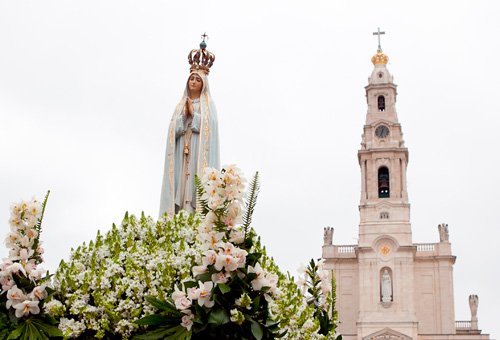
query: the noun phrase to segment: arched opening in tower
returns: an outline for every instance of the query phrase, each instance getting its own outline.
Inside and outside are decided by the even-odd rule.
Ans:
[[[378,169],[378,197],[381,198],[386,198],[390,197],[389,174],[389,170],[387,167],[383,166]]]
[[[377,100],[378,104],[378,111],[381,111],[379,112],[385,111],[385,97],[383,95],[379,95]]]

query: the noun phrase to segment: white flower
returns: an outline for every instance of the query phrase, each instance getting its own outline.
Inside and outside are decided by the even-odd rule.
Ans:
[[[15,283],[10,275],[5,275],[7,276],[2,276],[0,283],[2,287],[2,291],[6,291],[12,288]]]
[[[205,266],[211,265],[215,264],[217,255],[217,253],[213,250],[210,249],[204,252],[205,256],[202,259],[202,264]]]
[[[265,287],[269,287],[270,285],[269,281],[265,276],[264,272],[259,263],[257,263],[255,267],[249,266],[248,267],[248,273],[254,273],[258,276],[250,283],[252,284],[252,288],[257,291],[262,289],[260,288]]]
[[[211,292],[213,288],[214,284],[210,281],[203,283],[199,280],[199,288],[196,292],[197,294],[197,298],[199,306],[205,306],[209,308],[213,307],[215,303],[214,301],[210,301],[211,296]]]
[[[246,255],[248,254],[247,251],[237,248],[236,249],[233,254],[233,255],[237,260],[238,268],[244,268],[246,264]]]
[[[38,233],[35,229],[31,228],[26,230],[26,236],[32,239],[37,237],[38,235]]]
[[[187,289],[187,297],[192,300],[196,300],[198,297],[199,294],[198,290],[200,289],[193,287]]]
[[[53,316],[58,316],[63,315],[64,311],[64,307],[62,303],[58,300],[52,299],[52,300],[44,304],[44,308],[45,312]]]
[[[8,266],[6,270],[8,272],[16,274],[20,271],[26,276],[26,272],[24,268],[21,264],[16,262]]]
[[[38,286],[33,289],[32,293],[30,293],[30,296],[32,299],[41,300],[45,299],[47,297],[47,293],[43,284],[42,286]]]
[[[201,266],[193,266],[192,268],[192,272],[194,277],[198,276],[207,272],[208,270],[207,266],[203,265],[199,265]]]
[[[202,243],[205,250],[210,249],[215,249],[218,245],[219,243],[222,239],[224,235],[223,231],[218,233],[211,231],[213,232],[205,233],[200,233],[199,235],[199,239]]]
[[[273,273],[269,273],[267,274],[266,275],[266,279],[268,280],[270,289],[269,292],[275,296],[279,296],[280,292],[280,291],[278,287],[278,275]]]
[[[30,313],[35,315],[40,313],[40,309],[38,305],[40,301],[32,301],[26,300],[24,301],[19,303],[14,306],[15,310],[16,308],[15,314],[17,318],[21,318],[21,317],[29,315]]]
[[[22,204],[20,203],[12,203],[10,209],[11,209],[11,213],[13,217],[16,216],[20,216],[23,211]]]
[[[245,235],[243,231],[233,229],[230,233],[230,242],[234,243],[235,244],[240,244],[244,242]]]
[[[223,253],[219,253],[217,256],[216,262],[214,266],[214,267],[217,271],[221,271],[223,267],[225,270],[230,272],[236,270],[238,267],[238,259],[234,257],[231,255],[227,255]]]
[[[24,300],[26,300],[26,296],[24,295],[23,291],[19,289],[16,285],[14,285],[8,290],[7,295],[7,299],[6,306],[8,310],[11,306],[14,307],[19,303]]]
[[[26,211],[29,214],[34,218],[37,220],[41,217],[42,211],[42,204],[35,199],[32,200],[32,201],[28,203]]]
[[[18,216],[13,216],[9,219],[9,223],[12,231],[16,231],[19,229],[25,228],[24,227],[24,221]]]
[[[32,242],[28,236],[24,236],[20,238],[19,242],[22,247],[27,248],[32,246]],[[27,250],[26,253],[27,255]]]
[[[217,169],[209,167],[206,167],[203,171],[202,181],[203,183],[214,182],[218,180],[219,180],[220,173]]]
[[[45,271],[43,268],[39,267],[36,269],[31,271],[28,276],[32,281],[35,281],[41,279],[42,275]]]
[[[239,325],[241,325],[245,320],[244,316],[240,311],[236,309],[232,309],[231,311],[230,309],[230,318],[231,322],[233,322]]]
[[[191,299],[187,298],[185,292],[180,290],[179,290],[177,286],[175,286],[174,291],[172,294],[172,298],[174,301],[175,305],[178,310],[183,310],[187,309],[191,307],[192,303]]]
[[[228,273],[221,271],[222,272],[212,274],[211,278],[212,280],[215,284],[220,283],[227,283],[228,279],[231,275]]]
[[[212,230],[212,228],[214,223],[217,219],[217,217],[213,211],[209,211],[205,216],[202,222],[202,227],[205,232],[213,231]]]
[[[60,321],[59,325],[59,329],[63,332],[63,335],[68,338],[70,337],[75,338],[85,331],[86,327],[85,328],[85,323],[82,321],[76,321],[72,319],[61,318]]]
[[[186,315],[184,315],[181,319],[181,325],[189,331],[190,331],[193,324],[194,316],[189,309],[187,312],[186,310]]]
[[[8,234],[5,240],[5,245],[9,248],[11,248],[19,239],[20,237],[21,236],[17,233],[12,232]]]

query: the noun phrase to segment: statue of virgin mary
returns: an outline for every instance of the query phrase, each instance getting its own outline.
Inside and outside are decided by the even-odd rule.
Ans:
[[[219,145],[217,115],[215,106],[210,94],[207,76],[215,58],[213,54],[207,51],[204,36],[199,49],[192,50],[188,56],[190,66],[190,74],[183,95],[172,116],[168,131],[164,172],[160,203],[160,217],[165,213],[171,215],[183,209],[190,213],[195,211],[196,207],[195,175],[201,176],[204,168],[209,167],[219,168]]]

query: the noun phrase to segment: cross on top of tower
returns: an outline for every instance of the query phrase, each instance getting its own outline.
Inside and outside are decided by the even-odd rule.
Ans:
[[[373,32],[373,35],[377,35],[378,37],[378,47],[377,52],[382,52],[380,40],[380,36],[386,33],[385,32],[381,32],[380,29],[380,28],[378,28],[377,32]]]

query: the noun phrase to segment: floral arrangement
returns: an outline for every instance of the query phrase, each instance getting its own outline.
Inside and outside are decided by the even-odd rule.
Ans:
[[[0,299],[0,335],[2,339],[39,339],[43,340],[62,335],[56,325],[56,320],[43,311],[44,303],[51,292],[49,278],[45,273],[44,269],[38,266],[43,262],[43,250],[40,239],[41,228],[45,207],[49,193],[48,192],[42,204],[35,199],[12,204],[11,209],[11,216],[9,220],[11,230],[5,239],[5,243],[9,250],[9,257],[1,262],[0,269],[1,294]]]
[[[197,179],[197,192],[199,199],[199,214],[189,215],[183,211],[173,216],[163,216],[156,222],[143,214],[140,218],[126,214],[120,226],[114,226],[104,234],[98,233],[95,240],[73,249],[69,261],[62,261],[51,282],[40,267],[42,250],[39,239],[46,200],[41,205],[35,201],[13,205],[12,232],[7,239],[7,245],[11,248],[10,257],[1,265],[0,338],[43,339],[59,337],[85,339],[271,339],[281,337],[285,339],[332,339],[335,331],[334,297],[330,279],[320,263],[304,272],[309,274],[301,286],[294,282],[294,278],[281,272],[250,225],[259,189],[258,174],[252,179],[245,197],[245,181],[238,168],[230,166],[220,171],[209,169],[201,179]]]
[[[152,297],[147,299],[159,309],[159,313],[140,319],[137,324],[156,326],[139,339],[270,339],[284,336],[285,332],[280,332],[278,316],[272,314],[269,304],[280,296],[277,275],[264,269],[259,261],[263,254],[254,247],[255,233],[250,228],[251,218],[258,191],[258,172],[253,179],[247,200],[245,216],[243,210],[244,181],[238,168],[230,166],[219,171],[215,169],[207,169],[201,181],[198,181],[197,186],[203,220],[199,228],[197,237],[201,244],[203,255],[192,269],[192,276],[175,286],[171,296],[162,300]]]

